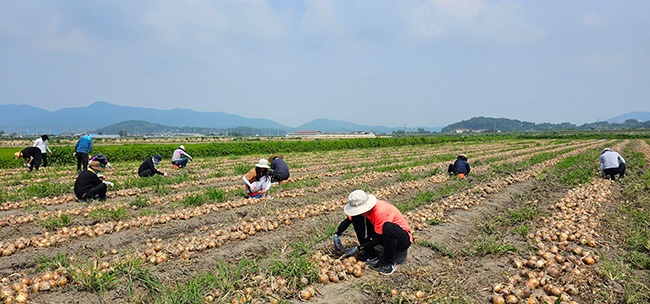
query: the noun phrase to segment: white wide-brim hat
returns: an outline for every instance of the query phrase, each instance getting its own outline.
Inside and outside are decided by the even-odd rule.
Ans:
[[[348,203],[345,205],[344,210],[345,214],[350,216],[354,216],[362,214],[370,210],[375,206],[377,202],[377,198],[371,194],[367,194],[362,190],[356,190],[349,194]]]
[[[270,168],[269,163],[267,159],[260,159],[257,164],[255,164],[256,167],[269,169]]]

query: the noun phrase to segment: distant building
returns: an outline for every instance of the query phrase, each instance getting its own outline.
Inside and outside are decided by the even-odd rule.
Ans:
[[[310,138],[372,138],[376,137],[375,133],[371,131],[365,131],[343,132],[335,132],[331,133],[323,132],[315,130],[301,130],[303,131],[298,131],[291,133],[286,134],[286,137],[303,138],[301,137]]]

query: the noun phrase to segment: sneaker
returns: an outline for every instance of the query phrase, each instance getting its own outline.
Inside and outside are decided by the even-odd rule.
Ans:
[[[367,265],[372,266],[370,267],[377,265],[378,261],[379,263],[380,257],[375,257],[373,258],[369,258],[365,261]]]
[[[396,264],[394,263],[390,264],[378,264],[375,266],[370,268],[384,275],[389,275],[393,273],[396,269]]]

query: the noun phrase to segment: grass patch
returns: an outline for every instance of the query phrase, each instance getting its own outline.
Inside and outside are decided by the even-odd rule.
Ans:
[[[226,192],[223,190],[218,188],[210,187],[209,187],[205,190],[204,195],[208,201],[217,202],[221,202],[225,201],[226,197]]]
[[[252,167],[250,164],[236,164],[233,168],[233,173],[237,175],[242,175],[247,173]]]
[[[97,209],[89,213],[88,218],[89,219],[97,222],[101,222],[113,220],[121,220],[129,218],[129,210],[123,207],[119,207],[115,209]]]
[[[60,216],[56,217],[52,217],[46,218],[43,222],[43,227],[47,230],[53,231],[63,227],[68,227],[71,223],[72,222],[68,214],[61,214]]]
[[[421,179],[421,176],[415,175],[407,171],[402,171],[397,179],[398,181],[403,182],[411,181]]]
[[[36,266],[35,267],[37,272],[50,271],[54,271],[61,268],[68,268],[70,265],[70,261],[67,255],[63,254],[58,254],[53,257],[49,258],[43,254],[37,254],[35,257],[35,262]]]
[[[133,288],[136,284],[142,286],[150,293],[155,295],[160,293],[164,288],[160,280],[157,276],[153,275],[150,269],[146,268],[144,260],[140,258],[126,258],[118,260],[114,268],[117,277],[124,278],[128,295],[130,298],[133,294]]]
[[[194,207],[201,206],[208,202],[207,196],[203,194],[196,194],[188,196],[179,202],[177,203],[182,207]]]
[[[149,202],[148,202],[147,198],[139,195],[136,195],[135,199],[128,204],[132,207],[144,208],[150,206]]]
[[[476,239],[473,254],[480,256],[484,256],[490,254],[502,254],[510,252],[518,252],[517,248],[509,244],[507,244],[498,239],[500,237],[493,236],[489,236]]]
[[[206,273],[198,275],[197,277],[184,283],[177,282],[175,286],[171,287],[165,289],[162,294],[155,299],[154,303],[176,304],[193,303],[204,303],[204,296],[219,291],[221,298],[214,301],[222,304],[231,295],[235,294],[244,285],[243,281],[251,274],[257,272],[258,266],[246,257],[239,261],[238,265],[234,267],[220,261],[218,261],[216,273]]]
[[[75,285],[81,290],[97,292],[101,299],[104,293],[104,292],[113,288],[117,285],[118,281],[113,270],[103,270],[98,267],[97,266],[95,261],[88,260],[85,264],[71,265],[68,269]]]

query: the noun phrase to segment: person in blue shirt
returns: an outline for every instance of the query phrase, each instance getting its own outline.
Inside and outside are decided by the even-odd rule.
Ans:
[[[456,161],[452,164],[449,165],[448,169],[448,173],[451,175],[456,175],[460,178],[464,179],[469,173],[470,171],[470,166],[467,160],[468,160],[465,154],[459,154],[457,157]]]
[[[92,140],[89,134],[84,134],[77,142],[75,145],[74,150],[73,156],[77,159],[77,171],[80,172],[83,165],[83,171],[86,171],[88,166],[89,156],[92,155]]]

